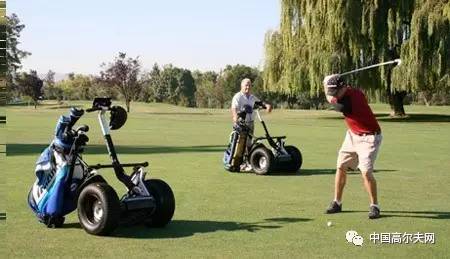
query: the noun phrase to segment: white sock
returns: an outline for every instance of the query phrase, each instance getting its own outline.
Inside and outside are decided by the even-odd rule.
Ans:
[[[342,202],[335,199],[334,202],[336,202],[340,207],[342,203]]]

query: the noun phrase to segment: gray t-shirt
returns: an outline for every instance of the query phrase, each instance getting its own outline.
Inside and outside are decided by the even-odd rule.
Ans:
[[[248,96],[241,92],[239,92],[234,95],[232,99],[231,106],[232,109],[236,109],[238,113],[244,106],[244,105],[248,105],[252,107],[252,109],[255,103],[255,102],[260,101],[258,98],[251,94]],[[250,113],[252,114],[247,114],[246,121],[247,123],[251,122],[250,123],[254,121],[256,115],[255,112]]]

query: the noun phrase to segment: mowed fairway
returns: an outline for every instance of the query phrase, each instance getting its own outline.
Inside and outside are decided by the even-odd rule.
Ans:
[[[372,105],[379,117],[384,137],[376,165],[379,196],[383,218],[372,221],[367,219],[368,199],[359,173],[349,173],[343,206],[345,213],[325,216],[324,211],[333,197],[334,171],[337,151],[344,137],[346,128],[340,114],[329,111],[276,110],[265,118],[272,135],[287,135],[287,143],[300,147],[304,160],[301,172],[296,175],[257,176],[252,174],[233,174],[225,172],[222,166],[222,156],[231,128],[228,110],[190,109],[160,104],[133,103],[127,124],[119,130],[112,133],[122,162],[150,161],[150,177],[165,179],[170,185],[176,196],[176,211],[172,222],[164,229],[151,229],[140,227],[118,229],[113,237],[100,237],[89,235],[79,226],[76,211],[68,216],[63,229],[48,229],[39,224],[26,203],[27,193],[34,180],[34,164],[41,151],[51,140],[56,121],[61,114],[67,114],[68,108],[55,109],[50,106],[42,106],[37,109],[22,107],[9,107],[7,113],[7,163],[2,162],[1,208],[7,211],[7,221],[0,221],[2,244],[0,253],[7,257],[107,257],[134,258],[185,257],[255,257],[300,257],[304,258],[321,257],[359,258],[364,257],[448,257],[450,253],[450,107],[406,106],[411,117],[401,123],[387,118],[388,107],[384,105]],[[90,141],[83,158],[89,163],[105,163],[109,161],[95,114],[88,114],[79,121],[90,126]],[[435,244],[372,244],[368,236],[372,233],[435,233]],[[365,239],[362,248],[346,242],[345,235],[348,230],[355,230]],[[104,169],[103,173],[121,197],[126,188],[114,178],[112,171]],[[257,124],[255,134],[262,135],[262,126]],[[333,226],[327,228],[327,221],[333,221]],[[87,108],[89,103],[78,103]]]

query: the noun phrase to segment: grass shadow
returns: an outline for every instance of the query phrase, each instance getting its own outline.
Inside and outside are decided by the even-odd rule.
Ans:
[[[266,229],[275,229],[283,227],[284,224],[292,223],[307,222],[313,220],[308,218],[293,218],[283,217],[281,218],[269,218],[264,220],[264,221],[252,223],[247,223],[228,221],[211,221],[189,220],[173,220],[165,228],[149,228],[141,225],[129,227],[118,227],[113,233],[112,237],[129,238],[139,238],[143,239],[158,238],[180,238],[192,236],[196,234],[209,233],[220,231],[240,231],[255,232]],[[66,229],[72,228],[81,229],[81,225],[77,222],[63,224],[61,228]]]
[[[148,112],[148,114],[153,115],[187,115],[202,115],[200,116],[209,115],[213,115],[213,113],[209,112]]]
[[[228,221],[213,221],[191,220],[174,220],[168,224],[165,228],[148,228],[144,226],[126,227],[120,227],[114,232],[113,237],[128,238],[139,238],[143,239],[160,238],[178,238],[189,237],[197,234],[218,232],[219,231],[228,231],[232,232],[237,231],[244,231],[253,233],[259,231],[267,229],[277,229],[283,227],[284,224],[300,222],[306,222],[312,220],[307,218],[272,218],[270,219],[266,219],[262,222],[248,223]]]
[[[442,114],[424,114],[416,113],[418,114],[412,113],[408,114],[404,117],[392,117],[387,113],[377,113],[375,115],[379,121],[386,122],[450,122],[450,115]]]
[[[381,213],[381,218],[397,217],[404,218],[413,218],[432,219],[450,219],[450,212],[430,211],[386,211],[382,210]],[[352,210],[348,211],[341,211],[344,213],[358,213],[362,212],[366,213],[369,211],[355,211]]]
[[[116,146],[116,152],[120,154],[142,154],[165,153],[170,153],[201,152],[205,153],[218,152],[223,152],[227,146],[217,145],[184,146],[124,146],[118,145],[120,146]],[[7,156],[14,156],[34,154],[40,154],[49,144],[26,144],[8,143],[6,146],[6,150]],[[107,154],[107,150],[105,145],[88,145],[85,149],[85,154]]]
[[[61,226],[62,229],[66,229],[75,228],[80,229],[82,228],[79,222],[73,222],[71,223],[66,223]]]
[[[302,176],[321,175],[335,174],[335,169],[300,169],[299,171],[295,172],[276,171],[269,174],[266,176]]]
[[[375,117],[376,117],[378,121],[385,122],[409,122],[413,123],[417,122],[430,123],[434,122],[439,123],[443,123],[450,122],[450,115],[446,114],[436,114],[414,113],[409,113],[404,117],[391,117],[389,113],[375,113]],[[341,120],[344,118],[341,116],[324,116],[319,118],[321,119],[332,120]]]
[[[281,218],[269,218],[264,220],[267,221],[272,222],[289,223],[304,222],[311,221],[311,219],[305,218],[293,218],[283,217]]]

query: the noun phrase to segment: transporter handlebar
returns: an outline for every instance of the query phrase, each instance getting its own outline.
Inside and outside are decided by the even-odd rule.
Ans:
[[[111,110],[110,107],[106,107],[98,106],[99,107],[94,107],[86,109],[86,112],[90,113],[91,112],[106,110]]]
[[[266,105],[261,101],[256,101],[258,102],[255,102],[253,109],[259,109],[261,108],[266,109]]]
[[[88,113],[96,111],[101,110],[101,108],[95,107],[91,108],[86,109],[86,113],[87,111]]]
[[[146,167],[150,164],[147,162],[143,162],[141,163],[131,163],[119,164],[123,167]],[[110,168],[114,168],[114,165],[112,164],[98,164],[96,165],[92,165],[88,167],[91,169],[95,169]]]

